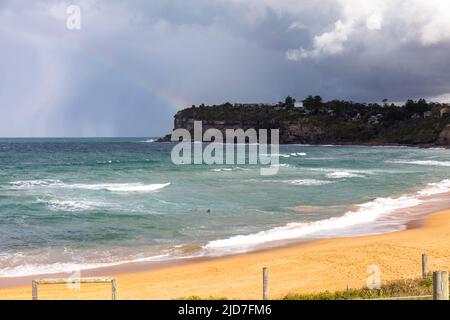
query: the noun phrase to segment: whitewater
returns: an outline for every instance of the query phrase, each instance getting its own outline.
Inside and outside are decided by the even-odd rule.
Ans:
[[[450,151],[445,149],[426,149],[399,147],[367,147],[298,145],[280,146],[279,174],[269,177],[260,176],[259,166],[241,165],[174,165],[170,158],[172,143],[156,143],[154,138],[87,139],[0,139],[0,278],[15,277],[101,268],[131,263],[156,263],[201,257],[228,255],[318,239],[392,232],[405,229],[410,222],[421,218],[433,208],[445,208],[450,196]]]

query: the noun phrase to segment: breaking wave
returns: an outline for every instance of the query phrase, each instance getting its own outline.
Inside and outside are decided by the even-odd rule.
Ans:
[[[309,186],[319,186],[329,184],[333,182],[331,181],[324,180],[310,179],[298,179],[296,180],[289,180],[284,182],[292,184],[294,185]]]
[[[450,167],[450,161],[446,161],[428,160],[392,160],[390,161],[386,161],[387,163],[404,164],[418,165],[429,166],[435,166]]]
[[[312,222],[296,222],[287,224],[287,225],[252,234],[235,236],[225,239],[211,241],[204,246],[204,249],[216,251],[234,252],[245,251],[253,247],[267,243],[278,241],[298,239],[306,237],[337,236],[340,230],[359,225],[365,225],[373,222],[385,216],[392,214],[398,210],[417,206],[427,201],[422,197],[443,193],[450,192],[450,180],[444,180],[438,183],[432,183],[423,189],[412,195],[406,195],[396,198],[378,198],[366,203],[358,205],[356,210],[348,212],[341,216]]]
[[[48,179],[46,180],[40,180],[18,181],[10,182],[11,188],[18,190],[47,187],[58,188],[76,189],[97,190],[106,190],[114,192],[152,192],[157,191],[166,187],[172,183],[156,184],[130,183],[88,184],[66,184],[59,180],[54,180]]]
[[[363,178],[366,176],[352,172],[346,171],[334,171],[336,172],[331,172],[326,174],[326,177],[329,178],[335,179],[348,178]]]

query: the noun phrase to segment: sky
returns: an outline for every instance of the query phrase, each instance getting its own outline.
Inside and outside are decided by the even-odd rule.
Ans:
[[[412,97],[444,102],[450,102],[450,0],[150,0],[60,0],[38,0],[32,1],[0,0],[0,137],[27,137],[160,136],[172,131],[174,113],[195,103],[216,104],[227,102],[276,102],[290,95],[300,100],[310,94],[320,95],[325,99],[348,99],[364,102],[376,102],[385,99],[398,103]],[[74,12],[73,8],[80,8],[80,13]]]

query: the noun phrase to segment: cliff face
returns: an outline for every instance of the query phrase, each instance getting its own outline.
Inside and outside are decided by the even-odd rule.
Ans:
[[[357,105],[343,111],[339,108],[339,104],[328,105],[324,104],[321,109],[309,110],[305,108],[279,107],[264,105],[256,105],[252,107],[232,107],[228,105],[185,109],[175,114],[174,129],[185,129],[191,132],[192,138],[194,133],[194,121],[202,121],[203,131],[213,128],[221,131],[225,138],[225,129],[280,129],[280,144],[393,144],[430,146],[435,145],[450,145],[450,118],[441,116],[439,106],[430,105],[430,110],[423,112],[413,112],[397,107],[368,107],[364,105]],[[167,136],[164,141],[170,141],[170,136]]]
[[[293,144],[297,143],[306,144],[318,144],[327,143],[327,135],[326,128],[321,127],[312,123],[308,118],[304,118],[296,121],[291,122],[287,121],[283,122],[280,127],[280,143],[287,144]]]
[[[263,125],[256,121],[232,121],[206,120],[198,118],[182,118],[175,117],[175,122],[174,129],[185,129],[189,131],[194,138],[194,121],[202,121],[202,126],[203,132],[209,129],[216,129],[222,132],[223,137],[225,138],[227,129],[231,129],[235,130],[240,129],[246,130],[251,129],[280,129],[280,144],[293,144],[297,143],[310,144],[314,144],[327,143],[328,140],[325,128],[312,124],[310,120],[306,118],[297,120],[292,122],[286,121],[278,123],[275,123],[269,126]]]
[[[438,139],[438,144],[445,145],[450,145],[450,124],[449,124],[444,127],[444,128],[440,133]]]

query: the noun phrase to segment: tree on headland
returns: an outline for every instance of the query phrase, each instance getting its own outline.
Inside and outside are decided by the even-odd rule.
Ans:
[[[291,97],[291,96],[287,96],[289,97],[286,97],[285,101],[285,105],[288,106],[294,106],[295,101],[296,100]]]
[[[322,97],[317,95],[313,97],[313,99],[316,104],[318,105],[322,103]]]
[[[429,111],[431,109],[430,106],[425,99],[420,99],[416,101],[410,99],[406,102],[405,107],[406,112],[410,115],[414,114],[418,114],[422,115],[425,112]]]
[[[315,113],[319,112],[323,105],[321,96],[314,96],[310,95],[301,102],[303,102],[303,106],[308,110],[314,113]]]

